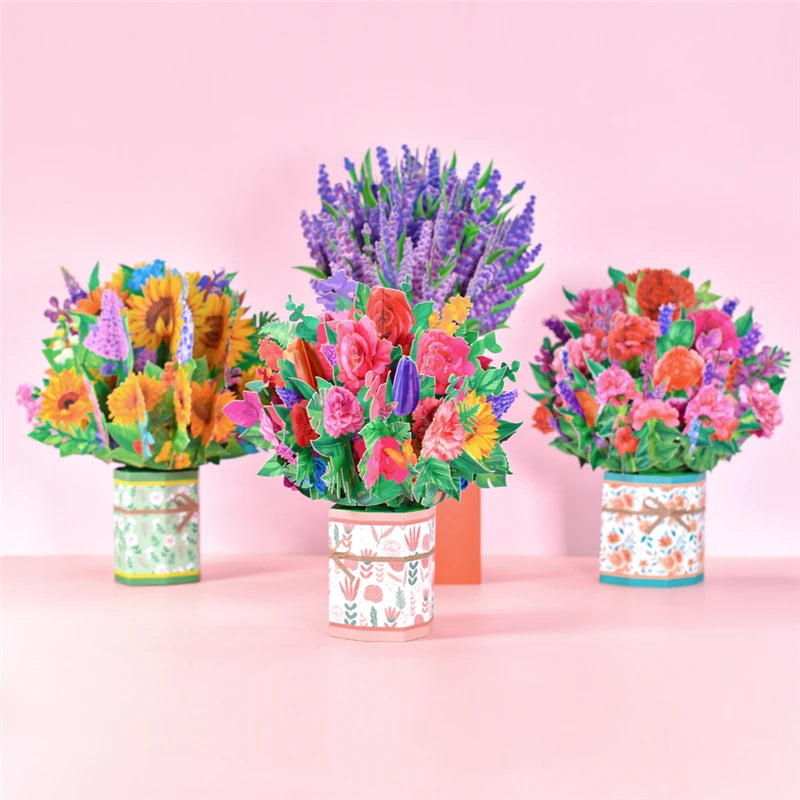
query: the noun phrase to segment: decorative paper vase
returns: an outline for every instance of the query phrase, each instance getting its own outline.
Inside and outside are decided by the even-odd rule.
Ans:
[[[373,511],[334,506],[329,513],[329,623],[331,636],[366,641],[406,641],[423,637],[429,633],[433,616],[434,557],[436,518],[434,508],[414,511]]]
[[[649,475],[625,474],[605,472],[602,499],[602,521],[600,563],[600,582],[633,586],[675,587],[695,584],[703,580],[704,552],[705,474]]]
[[[481,499],[480,488],[472,483],[467,489],[462,492],[460,501],[448,498],[436,507],[437,522],[436,565],[435,580],[437,584],[473,584],[481,582]]]
[[[168,471],[161,472],[120,467],[114,471],[114,512],[115,580],[126,585],[160,585],[196,582],[200,580],[199,563],[199,513],[198,470]]]

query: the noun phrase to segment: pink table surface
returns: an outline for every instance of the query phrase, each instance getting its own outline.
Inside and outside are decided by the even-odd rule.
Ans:
[[[169,798],[244,800],[251,798],[561,798],[773,800],[800,797],[800,561],[711,560],[703,585],[671,590],[635,589],[597,584],[594,559],[487,558],[483,586],[437,586],[434,631],[429,639],[403,644],[358,643],[329,638],[326,627],[326,563],[318,555],[207,559],[199,585],[129,588],[113,583],[110,559],[101,557],[7,558],[3,560],[3,800]]]

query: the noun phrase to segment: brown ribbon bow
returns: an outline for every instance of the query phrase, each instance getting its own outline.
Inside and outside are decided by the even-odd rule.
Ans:
[[[662,501],[655,498],[646,498],[642,503],[642,508],[638,510],[620,509],[603,506],[601,510],[610,513],[624,515],[654,516],[655,520],[642,529],[645,533],[650,534],[665,520],[670,519],[688,531],[689,527],[685,517],[700,514],[705,511],[705,506],[683,509],[667,507]]]
[[[355,555],[348,551],[341,551],[334,548],[329,551],[329,557],[334,563],[338,569],[345,573],[346,576],[352,580],[356,577],[343,562],[347,560],[366,563],[376,562],[385,563],[405,563],[430,557],[435,553],[433,548],[426,552],[404,556],[382,556],[363,554],[365,555]]]
[[[114,506],[114,511],[122,514],[133,515],[172,514],[177,513],[184,514],[177,527],[177,531],[181,532],[191,519],[197,515],[199,511],[199,504],[185,493],[182,492],[175,495],[174,499],[175,505],[166,507],[162,509],[128,509],[117,506]]]

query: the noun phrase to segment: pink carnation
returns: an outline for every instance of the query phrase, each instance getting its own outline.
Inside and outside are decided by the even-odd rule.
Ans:
[[[433,458],[448,462],[458,457],[463,451],[466,434],[460,420],[458,409],[455,403],[448,401],[441,404],[434,415],[423,439],[421,454],[422,458]]]
[[[613,365],[598,375],[595,382],[596,390],[596,399],[602,406],[612,401],[616,404],[623,404],[638,397],[638,392],[635,381],[629,372],[620,366]]]
[[[576,339],[572,339],[568,340],[565,346],[568,354],[570,365],[587,375],[588,367],[586,363],[587,357],[595,361],[602,362],[606,357],[606,353],[603,349],[601,343],[596,335],[592,333],[587,333]],[[563,362],[559,359],[557,370],[563,376]]]
[[[374,323],[369,317],[363,316],[358,321],[346,320],[339,322],[336,328],[337,337],[336,352],[336,359],[339,370],[339,378],[348,390],[356,392],[364,385],[367,373],[372,371],[374,376],[381,377],[387,372],[391,359],[392,345],[390,341],[378,337]]]
[[[420,374],[435,377],[435,391],[440,394],[444,393],[447,389],[451,375],[460,376],[471,376],[475,370],[475,365],[468,360],[470,348],[467,342],[463,338],[451,336],[439,329],[429,329],[424,333],[419,342],[417,360]]]
[[[34,421],[41,408],[41,399],[33,399],[33,386],[30,384],[23,384],[18,387],[16,394],[17,404],[24,407],[26,411],[27,422],[30,423]]]
[[[360,431],[364,424],[364,417],[363,408],[353,393],[342,387],[333,386],[326,393],[323,412],[324,429],[330,436],[337,437]]]
[[[580,326],[581,332],[585,333],[595,328],[599,328],[603,333],[608,333],[614,313],[625,309],[625,301],[620,291],[614,288],[606,289],[589,289],[581,291],[572,303],[572,307],[566,314]]]
[[[759,379],[754,381],[752,386],[742,385],[739,390],[739,396],[742,403],[751,406],[762,429],[756,434],[770,437],[776,428],[783,420],[779,398],[770,388],[768,383]]]
[[[680,421],[678,411],[665,401],[652,398],[648,399],[641,398],[634,401],[630,415],[632,426],[635,431],[640,431],[648,420],[660,419],[669,427],[677,427]]]
[[[735,405],[732,399],[725,394],[715,385],[708,385],[702,387],[689,402],[685,411],[685,420],[688,425],[696,418],[706,421],[713,427],[716,437],[721,440],[726,441],[730,439],[738,424]]]
[[[408,476],[408,462],[403,454],[400,443],[392,437],[383,437],[376,442],[368,459],[364,479],[365,484],[368,488],[374,486],[380,476],[402,484]]]
[[[434,397],[427,397],[421,399],[417,406],[412,413],[412,434],[421,440],[430,425],[436,411],[442,402],[442,400]]]

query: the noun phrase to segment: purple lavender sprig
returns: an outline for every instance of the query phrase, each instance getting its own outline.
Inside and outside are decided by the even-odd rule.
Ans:
[[[564,322],[554,315],[544,321],[544,325],[550,330],[562,345],[566,343],[571,337],[571,336]]]
[[[658,320],[660,336],[664,336],[668,335],[672,324],[672,319],[675,308],[675,303],[667,303],[660,306],[659,311]]]
[[[558,382],[558,389],[559,393],[568,407],[575,413],[584,416],[583,410],[579,402],[575,392],[569,384],[566,381],[562,380]]]
[[[461,295],[472,298],[472,315],[483,333],[505,323],[527,282],[539,272],[533,267],[542,245],[532,245],[535,197],[531,197],[518,217],[511,216],[510,201],[523,185],[518,183],[510,193],[500,191],[500,173],[491,165],[485,170],[475,163],[464,179],[457,175],[455,159],[442,163],[435,147],[421,157],[404,145],[401,158],[393,166],[384,147],[376,148],[377,168],[374,172],[370,152],[359,169],[348,159],[344,161],[349,180],[333,185],[324,166],[319,169],[318,192],[324,206],[316,215],[301,212],[302,229],[316,267],[329,277],[342,271],[347,278],[372,286],[383,285],[398,288],[408,279],[412,288],[414,303],[431,299],[439,310],[450,296]],[[315,279],[314,289],[325,294],[327,279]],[[336,300],[323,298],[326,307]]]

